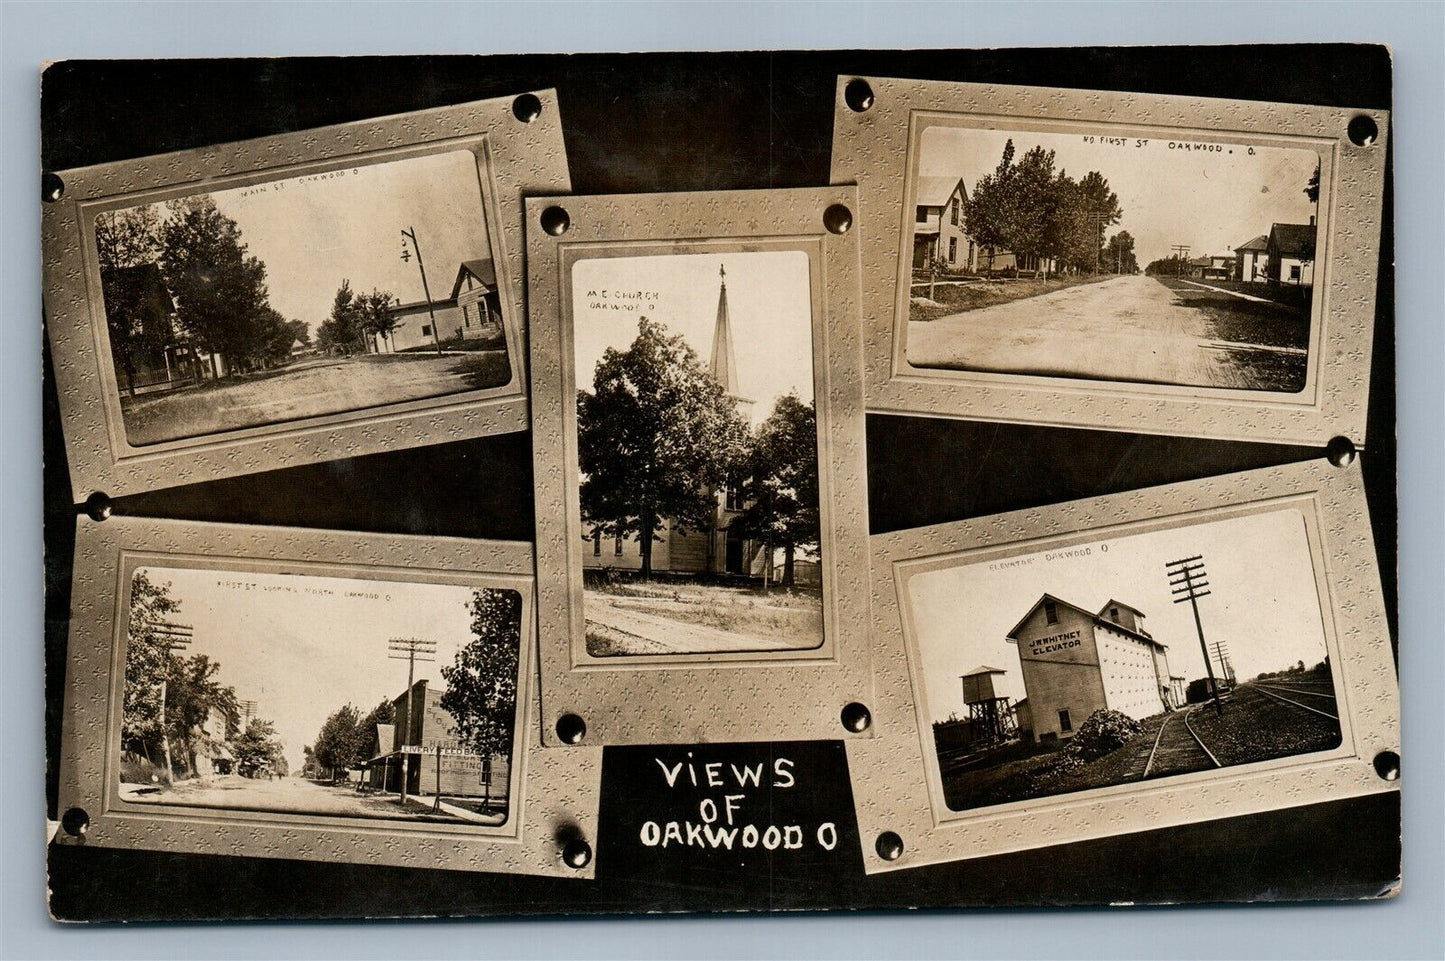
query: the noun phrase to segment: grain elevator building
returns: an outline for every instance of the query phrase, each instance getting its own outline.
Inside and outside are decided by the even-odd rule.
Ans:
[[[1173,694],[1166,646],[1153,638],[1144,627],[1144,614],[1131,606],[1111,599],[1097,614],[1045,593],[1006,637],[1017,646],[1026,694],[1029,735],[1036,741],[1069,737],[1092,712],[1109,708],[1138,720],[1178,706]]]

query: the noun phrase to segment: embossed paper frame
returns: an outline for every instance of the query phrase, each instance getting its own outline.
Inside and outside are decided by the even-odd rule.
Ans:
[[[1400,751],[1398,683],[1358,463],[1340,469],[1321,460],[876,536],[871,539],[875,584],[873,619],[876,679],[881,706],[878,738],[846,745],[866,869],[870,874],[1397,790],[1399,782],[1376,773],[1376,754]],[[1291,508],[1304,515],[1340,715],[1342,744],[1334,750],[955,812],[945,804],[908,600],[908,579],[915,574],[1118,536]],[[874,840],[889,831],[901,838],[903,852],[891,861],[882,855],[898,850]]]
[[[581,867],[568,866],[561,853],[569,840],[596,841],[601,764],[600,749],[565,754],[541,751],[537,719],[533,555],[529,543],[318,531],[119,517],[100,522],[78,519],[59,778],[60,811],[83,810],[89,823],[79,838],[60,830],[57,843],[183,853],[302,859],[346,863],[591,878],[596,870],[590,859]],[[305,814],[287,814],[127,802],[119,798],[120,727],[131,576],[138,566],[200,568],[482,586],[517,590],[523,599],[516,720],[507,821],[499,826],[458,826]]]
[[[693,743],[872,736],[870,731],[845,731],[839,714],[847,704],[870,704],[872,685],[867,636],[868,595],[866,473],[858,291],[857,198],[853,187],[529,199],[527,206],[533,428],[544,741],[562,746],[554,723],[568,714],[583,719],[586,743]],[[823,542],[824,642],[818,649],[754,653],[594,656],[586,651],[582,591],[582,544],[577,468],[576,385],[572,347],[572,267],[585,259],[736,251],[804,251],[809,257],[813,306],[813,350]],[[565,210],[568,223],[560,234],[543,229],[541,218],[554,205]],[[847,216],[830,230],[823,221],[830,208]]]
[[[857,183],[860,195],[867,357],[866,389],[869,411],[1322,446],[1338,435],[1365,446],[1367,396],[1373,333],[1389,112],[1101,91],[841,76],[838,81],[831,171],[835,183]],[[922,129],[935,124],[1005,129],[1015,122],[1037,130],[1125,136],[1165,136],[1241,145],[1268,145],[1316,150],[1322,158],[1315,288],[1306,386],[1299,394],[913,367],[906,360],[910,231],[917,178],[917,147]],[[1371,118],[1379,133],[1369,146],[1356,146],[1346,133],[1352,118]]]
[[[61,196],[42,205],[44,303],[75,502],[97,491],[112,496],[322,461],[527,429],[528,423],[522,219],[522,195],[567,192],[570,183],[555,91],[543,90],[516,98],[508,97],[59,172]],[[122,417],[93,242],[95,217],[102,212],[217,189],[267,183],[307,174],[399,160],[462,149],[476,154],[488,239],[498,282],[511,376],[506,385],[138,446],[129,444]],[[530,98],[541,107],[532,115]]]

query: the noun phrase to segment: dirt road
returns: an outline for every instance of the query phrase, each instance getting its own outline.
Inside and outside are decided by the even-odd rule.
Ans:
[[[1259,356],[1282,356],[1303,363],[1303,352],[1270,345],[1225,341],[1211,335],[1210,317],[1202,309],[1186,305],[1182,297],[1150,276],[1125,276],[908,325],[907,361],[914,366],[1123,381],[1262,390],[1283,389],[1261,370]],[[1229,300],[1228,290],[1214,295]]]
[[[730,631],[670,618],[638,608],[643,603],[630,598],[590,592],[585,597],[585,609],[588,631],[605,635],[620,648],[636,647],[635,653],[702,653],[779,650],[790,646],[778,636],[767,637]],[[649,607],[668,607],[667,602],[649,599],[644,603]],[[798,644],[811,648],[818,643],[814,637]]]
[[[228,775],[178,782],[169,789],[145,794],[145,786],[123,784],[121,792],[123,800],[141,803],[171,804],[225,809],[408,820],[422,819],[421,813],[402,809],[396,802],[396,795],[376,795],[360,794],[347,784],[332,786],[297,777],[287,777],[270,780]],[[461,820],[480,823],[497,823],[497,819],[490,819],[444,803],[442,815],[426,815],[425,820]]]

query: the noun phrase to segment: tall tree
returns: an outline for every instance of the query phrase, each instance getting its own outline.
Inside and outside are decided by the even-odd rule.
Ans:
[[[176,305],[177,322],[195,344],[232,362],[246,363],[255,353],[262,339],[268,306],[265,264],[248,253],[237,222],[219,211],[209,194],[167,201],[167,217],[160,231],[162,246],[162,269]]]
[[[1318,203],[1320,191],[1320,183],[1321,169],[1318,163],[1316,167],[1303,191],[1307,196],[1311,203]]]
[[[275,736],[275,729],[272,721],[253,716],[248,722],[245,729],[233,740],[233,752],[238,766],[254,769],[265,766],[278,773],[282,773],[280,766],[284,764],[283,745]]]
[[[1073,225],[1063,245],[1065,259],[1079,270],[1096,272],[1102,265],[1106,229],[1120,221],[1122,214],[1117,195],[1112,191],[1107,180],[1098,171],[1090,171],[1080,180],[1061,191],[1061,203],[1067,211],[1065,219]]]
[[[1139,270],[1135,252],[1135,240],[1127,230],[1121,230],[1109,238],[1103,256],[1105,269],[1124,274],[1135,274]]]
[[[134,395],[137,357],[145,351],[164,348],[172,336],[170,317],[172,306],[160,279],[158,264],[160,239],[160,218],[155,204],[99,214],[95,222],[95,240],[111,353],[124,376],[126,393]]]
[[[355,706],[348,704],[329,715],[318,734],[313,749],[313,756],[318,767],[329,772],[331,780],[334,784],[346,771],[363,760],[364,747],[359,728],[360,714]]]
[[[513,744],[521,629],[521,596],[514,590],[480,589],[473,592],[470,603],[472,640],[457,652],[452,664],[442,666],[440,670],[447,687],[440,700],[440,706],[452,716],[458,741],[481,757],[484,774],[490,773],[492,759],[498,756],[510,758]]]
[[[780,396],[768,418],[760,425],[750,447],[743,490],[745,509],[732,523],[746,536],[763,542],[767,567],[764,573],[770,580],[773,551],[780,547],[784,552],[783,585],[790,588],[795,582],[795,564],[797,549],[817,546],[820,532],[817,428],[814,404],[804,404],[794,393]]]
[[[344,278],[333,299],[333,305],[327,320],[322,323],[318,331],[318,346],[329,353],[338,352],[349,355],[359,347],[365,351],[364,335],[360,328],[357,300],[348,280]]]
[[[122,743],[130,750],[151,755],[151,750],[161,735],[160,723],[162,686],[169,674],[173,656],[161,632],[163,623],[180,613],[181,603],[170,595],[170,583],[153,583],[145,570],[133,574],[128,616],[122,720]]]
[[[745,450],[746,430],[734,399],[726,394],[681,336],[669,333],[665,325],[646,316],[640,320],[637,337],[626,350],[607,349],[595,368],[592,392],[578,391],[578,437],[582,518],[605,536],[636,536],[642,550],[641,576],[651,576],[653,543],[666,518],[680,532],[707,529],[713,521],[717,490],[725,484]]]
[[[393,309],[396,299],[390,292],[373,289],[370,293],[355,298],[356,324],[365,334],[378,337],[383,341],[389,340],[394,329],[397,325],[397,319]]]
[[[198,733],[207,720],[211,711],[216,710],[224,717],[228,728],[238,723],[239,708],[234,689],[216,680],[221,665],[202,653],[188,658],[172,658],[166,687],[165,726],[172,748],[172,758],[176,756],[177,748],[189,774],[194,774]]]

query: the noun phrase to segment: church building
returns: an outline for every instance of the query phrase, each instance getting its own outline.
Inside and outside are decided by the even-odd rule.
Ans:
[[[750,576],[759,565],[755,556],[761,549],[753,540],[732,529],[732,522],[745,508],[740,490],[729,488],[715,492],[716,504],[709,529],[680,532],[665,520],[652,549],[652,569],[658,573],[702,574]],[[739,414],[745,422],[750,422],[754,401],[741,395],[738,380],[738,367],[729,312],[724,268],[720,268],[720,285],[709,367],[712,376],[736,402]],[[641,546],[635,537],[608,537],[595,530],[586,535],[589,545],[583,552],[583,569],[641,570]]]

